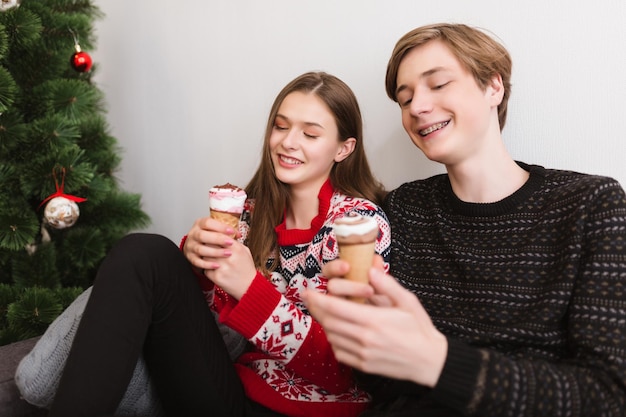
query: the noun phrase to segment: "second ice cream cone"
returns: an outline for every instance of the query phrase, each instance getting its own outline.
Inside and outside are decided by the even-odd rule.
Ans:
[[[368,276],[368,272],[373,263],[375,251],[375,243],[379,232],[378,225],[374,219],[370,217],[365,217],[358,214],[351,214],[337,220],[334,226],[334,230],[337,241],[339,254],[339,258],[346,261],[350,264],[350,269],[345,278],[350,280],[367,283],[369,281]],[[366,300],[359,298],[352,298],[353,301],[363,302]]]

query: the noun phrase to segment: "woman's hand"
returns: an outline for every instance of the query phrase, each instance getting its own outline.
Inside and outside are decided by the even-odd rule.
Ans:
[[[213,259],[221,258],[230,256],[230,248],[236,241],[231,237],[235,232],[232,228],[209,217],[204,217],[195,221],[195,222],[188,234],[183,248],[183,252],[188,261],[197,269],[201,271],[215,268],[217,266]]]
[[[230,237],[237,233],[232,228],[210,217],[205,217],[197,220],[188,234],[183,249],[184,254],[193,267],[202,272],[214,283],[236,299],[240,299],[247,290],[256,275],[256,269],[249,249],[241,243]]]
[[[211,262],[212,268],[204,270],[204,273],[209,279],[229,294],[238,300],[243,296],[256,276],[257,272],[252,256],[248,247],[239,242],[235,241],[229,247],[227,251],[229,255],[216,258],[208,258],[207,260]]]

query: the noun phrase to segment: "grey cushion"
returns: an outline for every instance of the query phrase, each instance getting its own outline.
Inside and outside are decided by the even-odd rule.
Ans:
[[[20,361],[15,374],[15,382],[25,400],[38,407],[49,408],[53,401],[70,348],[92,288],[89,287],[52,323],[30,352]],[[130,383],[116,413],[121,416],[146,416],[159,417],[165,415],[150,380],[144,360],[140,358],[136,366]],[[248,340],[227,326],[217,322],[232,360],[238,357],[245,349]]]
[[[20,362],[15,373],[15,382],[20,392],[26,401],[39,407],[47,408],[51,406],[75,334],[91,291],[91,286],[77,298],[49,327],[33,348]],[[162,409],[148,375],[144,360],[140,358],[137,364],[126,392],[115,414],[123,416],[164,416]]]

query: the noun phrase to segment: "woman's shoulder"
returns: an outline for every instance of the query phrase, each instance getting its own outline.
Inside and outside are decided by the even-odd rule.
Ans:
[[[379,235],[377,239],[375,248],[376,252],[382,256],[384,261],[386,272],[389,268],[389,261],[391,241],[391,228],[388,217],[382,208],[373,202],[365,198],[349,196],[336,192],[331,199],[331,205],[329,211],[328,221],[331,225],[336,219],[344,216],[348,213],[357,213],[363,216],[373,217],[377,222],[379,229]],[[332,226],[330,226],[328,231],[332,230]]]
[[[368,199],[360,197],[349,196],[339,192],[335,192],[332,197],[329,212],[333,220],[336,218],[341,217],[350,212],[355,212],[365,216],[373,216],[371,217],[381,216],[386,220],[386,215],[381,207]]]

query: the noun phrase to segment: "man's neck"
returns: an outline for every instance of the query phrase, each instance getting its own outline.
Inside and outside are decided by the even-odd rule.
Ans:
[[[456,196],[462,201],[476,203],[489,203],[499,201],[509,196],[522,187],[529,177],[529,173],[519,166],[503,146],[496,151],[483,155],[479,155],[456,166],[447,168],[452,188]]]

